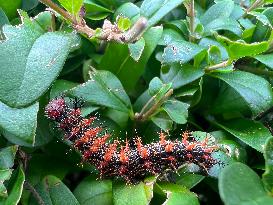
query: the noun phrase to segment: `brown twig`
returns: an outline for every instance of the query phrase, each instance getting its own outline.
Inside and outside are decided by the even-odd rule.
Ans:
[[[86,23],[82,16],[78,16],[76,17],[72,15],[68,12],[57,5],[50,0],[40,0],[40,2],[44,4],[59,14],[65,19],[70,22],[75,30],[80,33],[88,37],[89,38],[96,37],[97,39],[109,41],[115,41],[121,43],[132,43],[136,41],[145,30],[147,26],[147,19],[143,17],[140,17],[136,22],[129,30],[125,32],[121,32],[116,24],[112,24],[107,20],[104,21],[104,24],[102,30],[97,35],[95,31],[95,30],[89,27]]]
[[[228,60],[224,61],[220,63],[215,65],[209,66],[206,68],[205,67],[205,72],[209,72],[220,68],[225,67],[231,64],[232,63]]]

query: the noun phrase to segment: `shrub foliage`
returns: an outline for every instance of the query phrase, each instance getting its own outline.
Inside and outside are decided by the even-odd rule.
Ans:
[[[99,205],[144,204],[185,204],[189,205],[208,204],[224,204],[228,205],[249,204],[273,204],[273,139],[272,135],[273,81],[273,0],[142,0],[52,0],[18,0],[8,1],[0,0],[0,204],[61,204],[95,204]],[[66,99],[81,98],[84,102],[82,112],[83,116],[97,116],[102,126],[110,132],[113,140],[131,139],[136,136],[140,136],[144,144],[158,141],[158,133],[163,131],[169,134],[169,138],[180,140],[182,131],[191,131],[196,138],[212,137],[221,148],[215,157],[225,165],[210,170],[208,176],[202,176],[192,165],[186,165],[174,172],[167,172],[157,177],[151,176],[136,185],[129,185],[118,179],[107,179],[97,180],[98,172],[92,165],[82,161],[80,156],[63,137],[63,133],[44,116],[44,109],[49,101],[60,96]]]

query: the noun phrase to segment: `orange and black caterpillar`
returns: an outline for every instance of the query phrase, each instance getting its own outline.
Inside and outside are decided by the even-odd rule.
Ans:
[[[100,177],[119,177],[124,178],[126,182],[135,184],[144,179],[145,176],[162,174],[166,170],[170,169],[175,170],[182,165],[186,163],[195,163],[205,174],[213,165],[220,163],[211,156],[219,147],[208,145],[208,138],[201,142],[197,142],[189,132],[184,132],[181,141],[175,140],[176,141],[167,140],[164,133],[159,134],[159,141],[144,145],[140,138],[135,138],[132,143],[122,143],[116,140],[111,143],[108,141],[110,137],[110,133],[103,133],[103,127],[99,126],[93,126],[94,117],[88,118],[82,117],[79,102],[76,100],[73,107],[70,107],[63,98],[53,99],[46,107],[45,112],[47,117],[57,123],[59,128],[64,131],[64,138],[72,142],[74,147],[81,153],[84,160],[95,165],[100,172]]]

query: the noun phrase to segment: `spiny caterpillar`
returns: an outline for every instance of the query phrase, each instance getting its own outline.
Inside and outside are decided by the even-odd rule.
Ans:
[[[64,138],[72,142],[75,149],[81,153],[84,161],[92,163],[100,172],[100,177],[121,177],[127,182],[133,184],[137,183],[149,175],[159,175],[168,169],[175,170],[182,165],[189,163],[196,164],[203,172],[207,172],[213,165],[220,163],[211,156],[219,147],[208,145],[208,138],[200,142],[196,141],[189,132],[183,132],[181,141],[177,140],[173,141],[167,139],[164,133],[159,133],[159,141],[144,145],[139,137],[133,139],[133,143],[126,142],[122,143],[117,140],[111,143],[109,141],[110,133],[103,133],[103,126],[93,126],[95,117],[88,118],[84,118],[81,113],[79,102],[75,101],[73,107],[69,106],[63,98],[58,98],[49,102],[45,109],[46,116],[57,123],[59,128],[64,132]]]

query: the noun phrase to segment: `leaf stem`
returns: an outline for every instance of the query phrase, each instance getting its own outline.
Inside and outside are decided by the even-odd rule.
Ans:
[[[221,62],[221,63],[210,66],[206,68],[205,67],[205,72],[209,72],[220,68],[225,67],[231,64],[230,60],[228,60]]]
[[[45,205],[44,201],[43,200],[40,195],[31,184],[27,181],[24,182],[24,187],[30,191],[35,199],[36,199],[39,205]]]
[[[263,4],[263,0],[256,0],[250,7],[246,9],[242,17],[243,17],[243,18],[247,16],[247,14],[258,7]]]
[[[190,0],[189,10],[188,15],[190,19],[190,23],[189,26],[190,32],[189,41],[192,42],[194,41],[194,35],[193,37],[195,25],[195,13],[194,4],[194,0]]]
[[[140,113],[135,113],[135,119],[141,121],[146,121],[150,116],[154,114],[159,107],[173,94],[173,89],[170,89],[164,96],[149,109],[146,112],[147,107],[153,102],[156,96],[155,95],[149,99],[149,100],[143,107]]]

